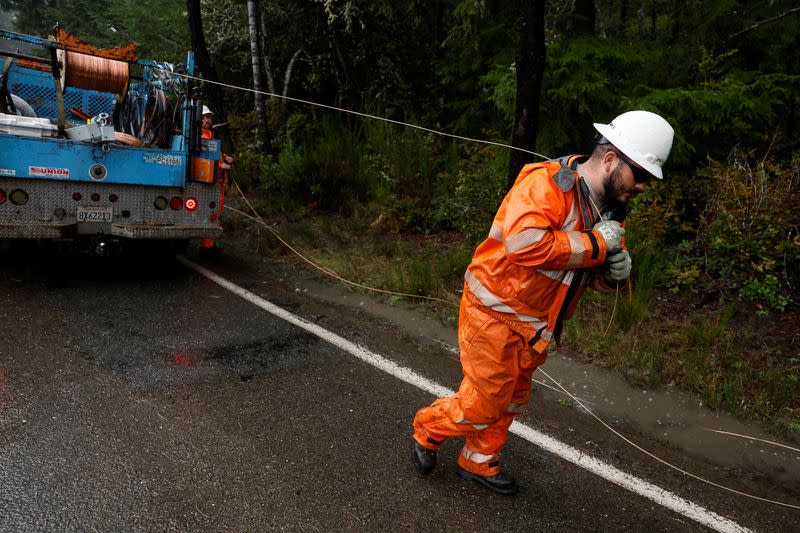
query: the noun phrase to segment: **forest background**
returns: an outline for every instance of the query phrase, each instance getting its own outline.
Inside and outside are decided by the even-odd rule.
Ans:
[[[642,386],[677,386],[698,392],[708,405],[761,421],[774,432],[797,439],[800,431],[800,168],[799,164],[800,10],[792,0],[426,0],[0,0],[0,27],[45,36],[56,22],[99,47],[138,42],[140,57],[178,63],[202,38],[209,57],[197,57],[204,78],[316,102],[467,136],[515,145],[552,157],[591,151],[595,122],[607,122],[625,110],[644,109],[660,113],[675,127],[676,137],[664,180],[655,183],[632,202],[627,239],[634,261],[631,289],[616,298],[588,294],[566,332],[565,347],[588,360],[615,368]],[[247,92],[206,84],[204,89],[219,122],[227,122],[226,143],[237,159],[231,176],[255,199],[258,211],[299,246],[345,277],[379,288],[458,299],[464,270],[520,164],[541,159],[500,147],[460,141],[409,128]],[[281,249],[266,231],[245,219],[228,216],[227,231],[247,238],[254,249],[277,256]],[[453,322],[453,307],[427,309]]]

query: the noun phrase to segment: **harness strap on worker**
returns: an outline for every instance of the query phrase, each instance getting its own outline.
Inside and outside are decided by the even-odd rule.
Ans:
[[[553,338],[559,344],[567,313],[581,285],[585,283],[588,273],[586,269],[580,269],[575,271],[565,296],[560,306],[556,321],[552,328]],[[593,242],[593,249],[597,250],[595,238],[590,232],[595,222],[595,216],[589,201],[589,193],[588,186],[582,177],[578,176],[575,179],[575,202],[577,202],[583,223],[582,225],[585,231],[589,231],[590,238]],[[576,174],[579,157],[560,160],[562,167],[566,166]],[[597,212],[597,218],[602,218],[602,214]]]

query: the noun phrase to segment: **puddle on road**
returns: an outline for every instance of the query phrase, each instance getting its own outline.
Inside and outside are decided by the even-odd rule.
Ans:
[[[711,429],[773,441],[777,440],[757,426],[704,407],[696,395],[669,388],[650,390],[633,387],[617,374],[611,371],[576,361],[558,350],[551,350],[543,369],[603,419],[613,424],[632,424],[641,431],[693,455],[722,465],[726,465],[765,475],[783,484],[800,485],[800,453],[766,443],[712,432]],[[368,296],[350,291],[343,287],[324,284],[299,273],[292,281],[299,290],[323,301],[356,307],[402,328],[423,342],[434,342],[454,348],[457,343],[456,326],[443,326],[440,321],[410,310],[391,306]],[[554,401],[565,397],[535,383],[536,388],[543,389],[543,394]],[[540,372],[533,377],[544,382],[550,381]],[[778,442],[798,449],[797,444]],[[582,408],[575,407],[589,416]]]

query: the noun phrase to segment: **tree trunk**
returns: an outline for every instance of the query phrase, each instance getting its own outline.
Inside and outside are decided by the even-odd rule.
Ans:
[[[324,11],[323,5],[320,1],[319,8],[321,15],[325,21],[326,26],[330,39],[330,46],[332,47],[339,65],[342,78],[339,81],[339,88],[341,104],[346,107],[351,107],[355,105],[358,99],[359,90],[351,74],[351,70],[343,46],[341,32],[338,21],[331,22]]]
[[[294,53],[287,66],[284,79],[284,84],[283,89],[282,96],[286,97],[288,94],[289,85],[291,78],[295,62],[303,51],[301,48]]]
[[[264,70],[266,75],[267,81],[268,92],[275,94],[275,88],[272,68],[267,50],[269,50],[269,46],[267,44],[266,37],[268,33],[265,17],[263,12],[259,12],[260,26],[260,31],[259,40],[264,59]]]
[[[252,62],[254,98],[256,121],[258,136],[265,147],[269,148],[268,130],[265,115],[263,91],[260,46],[259,42],[258,19],[259,21],[257,0],[247,0],[248,18],[248,23],[250,42],[250,47]]]
[[[208,52],[203,30],[200,0],[187,0],[187,14],[191,47],[194,52],[196,65],[203,79],[213,82],[219,82],[218,74],[212,63]],[[226,122],[222,90],[220,86],[215,83],[207,83],[204,88],[209,107],[214,111],[216,122]]]
[[[640,3],[638,11],[638,40],[645,40],[645,4],[646,0],[640,0]]]
[[[596,12],[594,4],[594,0],[575,0],[575,4],[573,16],[573,31],[578,35],[594,35],[596,17]]]
[[[672,12],[670,18],[670,43],[677,43],[680,34],[680,30],[682,26],[683,10],[685,5],[683,0],[674,0],[672,6]]]
[[[627,31],[630,0],[621,0],[620,17],[620,24],[619,37],[624,39],[627,35]]]
[[[437,44],[441,44],[443,39],[442,28],[443,23],[444,11],[443,4],[441,0],[437,0],[435,3],[435,35],[434,39]]]
[[[546,57],[544,22],[544,8],[545,0],[523,0],[521,8],[519,40],[516,57],[516,102],[515,121],[512,136],[512,146],[531,150],[535,150],[537,129],[539,121],[539,104]],[[518,150],[511,150],[508,178],[508,189],[512,186],[523,166],[533,160],[533,156]]]
[[[656,36],[657,24],[657,9],[655,1],[651,0],[651,6],[650,4],[651,12],[651,29],[650,36],[651,40],[654,40]]]
[[[606,15],[600,2],[595,2],[596,15],[598,30],[598,34],[599,38],[604,40],[607,38],[606,29]]]

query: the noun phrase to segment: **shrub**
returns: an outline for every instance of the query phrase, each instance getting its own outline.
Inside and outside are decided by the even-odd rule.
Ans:
[[[730,297],[738,296],[759,306],[764,314],[768,308],[783,312],[791,304],[798,304],[792,300],[792,291],[800,282],[800,219],[796,207],[800,202],[800,175],[796,158],[788,164],[780,164],[767,159],[757,160],[751,155],[735,150],[726,164],[711,163],[709,179],[713,185],[713,193],[700,215],[696,236],[690,243],[686,242],[679,247],[680,252],[671,273],[671,286],[676,289],[688,286]]]

